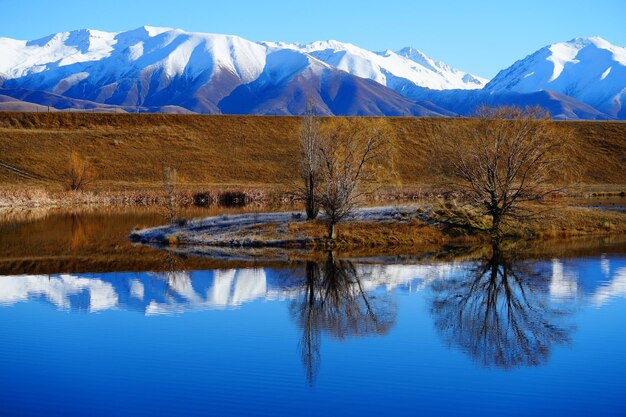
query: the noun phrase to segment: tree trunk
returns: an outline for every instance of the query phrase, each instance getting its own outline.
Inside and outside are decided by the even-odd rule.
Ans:
[[[497,239],[495,240],[499,239],[500,235],[501,223],[501,214],[499,213],[494,213],[496,214],[492,214],[492,225],[491,232],[492,238]]]
[[[332,222],[332,221],[328,223],[328,239],[333,240],[334,240],[336,236],[335,229],[335,222]]]
[[[498,261],[495,263],[500,263],[501,257],[501,250],[500,243],[501,243],[499,239],[492,239],[492,259],[496,259]]]
[[[306,198],[306,212],[308,220],[314,220],[317,216],[319,211],[317,203],[315,200],[314,187],[315,187],[313,175],[311,174],[309,175],[308,188]]]

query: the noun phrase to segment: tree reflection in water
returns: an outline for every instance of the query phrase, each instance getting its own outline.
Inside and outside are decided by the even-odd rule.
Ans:
[[[166,289],[163,295],[166,298],[170,298],[174,299],[186,288],[191,288],[191,279],[190,275],[184,272],[184,257],[178,254],[168,251],[164,251],[162,257],[162,270],[155,275],[161,280],[167,283]]]
[[[548,359],[552,345],[568,343],[571,328],[564,324],[567,312],[550,301],[547,287],[551,278],[534,269],[531,262],[518,261],[502,251],[498,243],[493,243],[491,255],[462,276],[440,281],[433,284],[434,298],[432,309],[436,327],[450,345],[457,345],[483,365],[510,368],[518,366],[537,366]]]
[[[338,339],[370,335],[385,335],[395,322],[397,309],[393,299],[388,292],[368,291],[359,271],[352,262],[345,260],[336,260],[331,252],[323,262],[307,261],[303,295],[289,306],[291,315],[302,330],[302,338],[299,346],[308,381],[313,384],[319,368],[320,360],[320,334],[325,332]]]

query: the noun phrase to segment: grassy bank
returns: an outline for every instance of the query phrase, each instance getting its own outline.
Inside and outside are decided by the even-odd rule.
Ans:
[[[88,159],[99,176],[89,189],[95,192],[153,190],[161,187],[163,166],[177,168],[181,188],[186,190],[209,189],[253,189],[271,193],[283,190],[295,168],[300,120],[296,117],[174,115],[146,114],[29,113],[0,112],[0,188],[33,189],[49,192],[63,191],[62,177],[71,151],[75,150]],[[582,193],[624,191],[626,187],[626,122],[554,122],[562,132],[573,131],[572,135],[563,135],[571,142],[569,160],[580,169],[581,183],[577,190]],[[387,118],[395,135],[388,155],[390,168],[380,193],[413,194],[429,190],[433,182],[423,132],[426,127],[443,123],[472,124],[472,119]]]

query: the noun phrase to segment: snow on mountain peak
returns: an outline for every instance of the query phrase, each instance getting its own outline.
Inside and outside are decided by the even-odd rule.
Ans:
[[[95,70],[82,68],[78,72],[90,74],[86,81],[97,82],[93,75],[122,74],[132,68],[151,72],[162,69],[168,78],[190,74],[199,74],[208,69],[222,68],[238,75],[246,82],[250,82],[260,75],[265,64],[267,54],[282,49],[294,50],[312,57],[317,61],[359,77],[370,79],[391,88],[409,83],[415,86],[433,89],[480,89],[487,81],[470,74],[453,69],[442,63],[434,61],[419,51],[412,48],[406,49],[399,53],[389,50],[379,53],[369,51],[352,44],[334,40],[318,41],[307,44],[290,44],[282,42],[266,42],[254,43],[236,36],[189,32],[165,27],[142,26],[136,29],[124,32],[112,33],[86,29],[57,33],[41,39],[26,42],[0,38],[0,73],[6,74],[5,78],[16,79],[30,75],[59,72],[59,68],[80,64],[84,67],[99,67]],[[63,72],[61,80],[70,75]]]
[[[407,82],[414,86],[438,90],[451,89],[475,89],[482,88],[488,81],[467,73],[451,68],[444,64],[431,59],[416,49],[406,48],[399,52],[388,50],[381,52],[373,52],[349,43],[328,40],[326,41],[317,41],[307,44],[264,43],[271,48],[285,48],[297,50],[310,55],[332,66],[362,78],[370,79],[393,89],[405,86]]]
[[[259,75],[265,63],[265,48],[255,43],[236,36],[185,32],[179,29],[161,28],[145,26],[126,32],[111,33],[84,29],[75,31],[57,33],[41,39],[26,42],[0,39],[0,72],[7,74],[7,78],[16,79],[33,74],[48,73],[53,77],[60,67],[67,67],[76,63],[98,68],[92,72],[103,75],[124,72],[134,69],[153,71],[161,68],[167,77],[179,76],[189,70],[199,73],[221,67],[241,76],[247,82],[251,81]]]
[[[230,100],[231,111],[237,111],[245,101],[258,100],[262,108],[281,113],[298,112],[287,105],[293,92],[323,83],[325,88],[335,94],[337,85],[356,85],[364,95],[357,98],[359,112],[375,114],[382,111],[381,103],[391,100],[394,104],[393,114],[415,114],[415,101],[428,100],[436,102],[435,95],[450,97],[445,106],[452,108],[465,96],[467,103],[498,93],[513,94],[550,90],[583,102],[610,116],[626,119],[626,48],[616,46],[598,36],[579,38],[546,46],[502,71],[491,82],[431,58],[417,48],[407,47],[395,52],[389,49],[379,52],[369,51],[350,43],[328,40],[308,43],[252,42],[237,36],[194,32],[164,27],[143,26],[132,30],[113,33],[87,29],[56,33],[36,40],[28,41],[0,38],[0,82],[4,89],[36,90],[99,103],[127,106],[173,104],[192,111],[219,112],[222,100],[238,89],[235,99]],[[279,89],[288,85],[297,90],[285,90],[280,99],[254,95],[252,91]],[[486,91],[455,91],[443,92],[438,90],[481,90],[484,86]],[[263,99],[271,100],[269,107],[262,103]],[[348,105],[341,100],[332,105]]]
[[[411,60],[421,65],[423,65],[431,69],[435,69],[436,65],[434,65],[434,61],[418,49],[411,47],[406,47],[396,53]]]
[[[139,29],[142,29],[147,33],[149,37],[154,37],[166,32],[174,30],[176,30],[172,28],[162,27],[147,26],[143,26]]]
[[[614,45],[599,36],[579,38],[546,46],[502,71],[487,85],[486,89],[493,91],[505,90],[522,93],[550,90],[565,94],[592,106],[613,116],[626,113],[626,48]]]
[[[9,78],[16,78],[33,73],[42,72],[51,67],[62,67],[77,63],[96,61],[109,56],[115,43],[115,34],[87,29],[81,29],[75,31],[58,33],[32,41],[20,41],[0,38],[0,72],[6,73]]]

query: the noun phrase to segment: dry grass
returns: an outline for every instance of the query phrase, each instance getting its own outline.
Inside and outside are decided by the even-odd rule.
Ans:
[[[600,236],[626,233],[626,212],[601,210],[578,207],[559,207],[552,211],[547,213],[540,218],[532,220],[526,225],[526,231],[524,234],[544,239],[551,238],[558,238],[582,236]]]
[[[293,133],[297,133],[298,120],[288,118],[280,121],[267,117],[210,117],[158,115],[122,115],[118,118],[100,114],[23,114],[1,113],[0,118],[0,148],[3,162],[46,178],[47,181],[29,181],[0,170],[0,179],[4,184],[41,185],[52,190],[60,189],[62,173],[71,150],[76,150],[87,158],[99,174],[99,181],[92,185],[95,190],[110,189],[119,190],[160,188],[164,166],[178,170],[180,184],[188,187],[213,185],[228,186],[267,186],[276,183],[281,174],[289,171],[295,144]]]
[[[321,250],[338,249],[344,251],[375,249],[388,251],[401,250],[419,251],[434,249],[440,250],[443,245],[453,242],[462,243],[478,242],[476,239],[458,238],[445,233],[440,227],[427,224],[415,219],[405,222],[383,222],[351,221],[337,224],[337,237],[333,240],[327,240],[327,224],[320,220],[304,222],[295,222],[284,225],[268,224],[255,227],[252,233],[256,238],[265,241],[278,241],[293,242],[294,247],[301,247],[303,243],[307,248]]]
[[[106,206],[140,206],[160,204],[163,167],[176,168],[178,175],[177,201],[182,207],[191,204],[194,193],[206,192],[216,201],[224,191],[243,191],[249,201],[264,204],[283,200],[288,176],[295,173],[300,117],[173,115],[149,114],[47,113],[20,113],[0,112],[0,161],[40,178],[30,180],[0,167],[0,207],[74,206],[79,205]],[[554,122],[558,130],[571,131],[569,161],[580,168],[581,184],[575,192],[584,195],[603,192],[618,193],[626,191],[626,122]],[[425,126],[446,123],[469,125],[475,121],[462,119],[386,118],[395,133],[389,151],[390,169],[372,200],[377,201],[428,199],[447,189],[433,178],[424,135]],[[480,230],[488,226],[488,220],[463,208],[441,206],[436,219],[443,226],[433,227],[417,223],[400,223],[377,225],[339,224],[339,247],[399,246],[410,247],[465,239],[470,241],[483,239]],[[626,233],[626,214],[566,207],[523,225],[512,225],[510,232],[521,237],[556,237]],[[100,175],[86,192],[63,192],[63,173],[72,150],[84,156]],[[314,223],[302,227],[311,229],[291,231],[321,244],[326,226]]]
[[[508,219],[503,227],[504,235],[511,238],[526,239],[545,239],[587,236],[598,236],[626,234],[626,211],[595,209],[573,205],[568,200],[556,199],[543,204],[529,203],[523,204],[523,209],[529,218]],[[484,240],[488,237],[491,220],[489,216],[483,215],[470,207],[451,201],[438,201],[434,204],[433,217],[443,228],[447,235],[455,237],[468,237],[472,239]]]
[[[296,117],[177,115],[145,114],[47,113],[20,113],[0,112],[0,161],[45,178],[41,180],[28,180],[0,168],[0,184],[27,188],[42,188],[53,191],[62,189],[62,174],[71,151],[75,150],[87,158],[99,175],[91,190],[139,190],[160,188],[164,166],[177,169],[181,188],[235,188],[244,187],[275,191],[285,189],[285,178],[295,171],[294,157],[297,153],[300,119]],[[570,160],[580,167],[582,181],[592,189],[605,188],[623,192],[626,181],[626,122],[555,122],[559,129],[573,130]],[[394,164],[379,192],[384,193],[420,194],[428,191],[434,181],[425,149],[426,141],[422,134],[425,125],[444,123],[466,124],[473,121],[463,119],[387,118],[395,134],[389,155]]]

